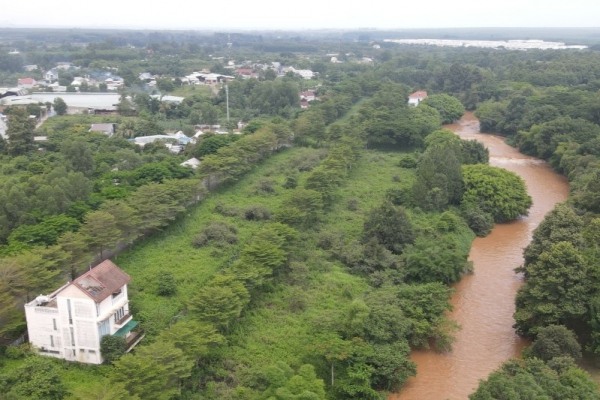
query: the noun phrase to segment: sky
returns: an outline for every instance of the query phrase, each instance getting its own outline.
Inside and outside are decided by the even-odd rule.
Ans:
[[[230,29],[338,29],[375,28],[384,29],[417,28],[491,27],[600,27],[600,0],[504,0],[493,2],[482,0],[370,0],[366,1],[350,0],[295,0],[291,1],[251,0],[206,1],[178,0],[159,1],[155,0],[106,0],[85,2],[72,0],[30,0],[23,2],[12,0],[0,0],[0,27],[118,28],[219,30]]]

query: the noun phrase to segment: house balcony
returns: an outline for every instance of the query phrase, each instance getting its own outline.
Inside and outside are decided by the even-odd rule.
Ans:
[[[124,325],[130,321],[132,317],[133,316],[129,313],[127,313],[121,318],[117,321],[115,323],[116,326],[120,327]]]
[[[119,337],[124,337],[127,343],[126,352],[131,351],[145,336],[145,332],[139,326],[139,322],[131,320],[128,322],[116,332],[112,335]]]

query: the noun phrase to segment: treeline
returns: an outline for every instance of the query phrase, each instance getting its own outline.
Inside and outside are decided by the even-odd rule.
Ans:
[[[510,97],[498,102],[484,102],[477,108],[476,115],[481,119],[482,129],[507,135],[521,152],[547,160],[556,171],[565,174],[571,183],[571,196],[566,204],[559,205],[549,213],[534,233],[533,240],[525,250],[525,263],[519,270],[525,274],[525,283],[517,294],[516,328],[519,334],[535,338],[541,328],[554,324],[560,324],[574,330],[587,351],[597,353],[600,346],[599,338],[596,332],[596,303],[599,295],[597,249],[599,244],[594,231],[599,222],[600,152],[600,130],[598,114],[598,93],[590,90],[593,86],[591,82],[577,90],[556,87],[548,88],[525,86]],[[585,76],[591,79],[594,75],[587,71]],[[572,61],[568,56],[563,62]]]

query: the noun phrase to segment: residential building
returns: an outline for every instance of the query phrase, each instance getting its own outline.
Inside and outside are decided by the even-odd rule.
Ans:
[[[58,80],[59,79],[59,75],[57,70],[55,69],[51,69],[44,74],[44,78],[47,83],[53,83],[53,82]]]
[[[197,158],[191,158],[179,164],[182,166],[190,167],[193,169],[197,169],[201,163]]]
[[[39,68],[38,67],[38,66],[34,64],[32,65],[24,65],[23,67],[24,71],[29,72],[33,71]]]
[[[425,91],[418,91],[409,95],[409,99],[408,102],[409,106],[418,106],[422,100],[423,101],[426,97],[427,99],[427,92]]]
[[[41,295],[25,305],[25,310],[29,340],[39,354],[83,363],[98,364],[103,362],[100,346],[101,338],[106,335],[120,336],[126,339],[128,351],[143,338],[143,333],[134,331],[139,322],[133,320],[130,312],[127,286],[132,278],[109,260],[105,260],[72,282],[68,283],[49,295],[45,296]]]
[[[37,83],[35,79],[30,77],[26,78],[22,78],[18,79],[18,82],[17,87],[19,88],[23,88],[30,89],[34,87]]]
[[[112,137],[116,132],[116,125],[118,124],[112,123],[101,123],[99,124],[91,124],[90,132],[100,132],[105,134],[110,137]]]
[[[307,90],[300,93],[300,98],[305,100],[305,101],[309,102],[313,101],[317,99],[313,90]]]

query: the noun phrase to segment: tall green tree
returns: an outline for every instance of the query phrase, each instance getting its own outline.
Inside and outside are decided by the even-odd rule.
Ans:
[[[101,260],[103,257],[103,251],[112,248],[118,243],[122,233],[117,224],[115,217],[107,212],[103,211],[96,211],[86,214],[84,222],[80,230],[81,234],[85,237],[86,242],[99,253]]]
[[[27,153],[35,148],[34,138],[35,120],[31,119],[25,109],[16,108],[18,109],[13,109],[9,115],[8,127],[6,131],[8,138],[7,153],[12,156],[19,156]]]

